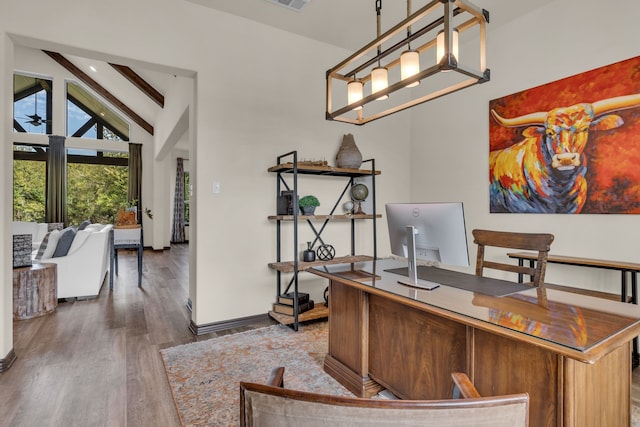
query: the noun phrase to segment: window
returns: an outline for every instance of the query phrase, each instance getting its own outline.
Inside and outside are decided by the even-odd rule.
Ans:
[[[13,221],[45,222],[46,196],[46,147],[40,146],[14,145],[14,163],[13,178],[14,182],[13,201]]]
[[[129,141],[129,125],[126,121],[80,85],[74,82],[67,82],[67,136],[110,140],[123,141]]]
[[[52,134],[52,80],[37,77],[18,74],[14,74],[14,97],[13,126],[14,132],[32,133],[41,134]]]
[[[127,203],[128,171],[128,153],[88,150],[67,149],[68,192],[67,199],[69,224],[78,224],[86,219],[101,223],[114,223],[118,209]],[[16,144],[14,148],[14,187],[13,216],[15,221],[31,221],[44,222],[46,209],[46,172],[47,146]]]
[[[87,219],[93,222],[108,223],[114,222],[118,209],[127,203],[128,171],[128,154],[104,150],[67,148],[67,201],[69,224],[78,224]],[[48,146],[20,143],[14,144],[14,220],[45,222],[46,214],[46,199]],[[67,136],[90,138],[113,141],[129,141],[129,124],[97,98],[75,82],[67,82]],[[47,134],[52,134],[52,80],[14,73],[14,131]]]
[[[95,223],[114,223],[118,209],[127,204],[128,167],[104,164],[78,163],[68,163],[68,194],[67,199],[69,224],[78,224],[87,219]],[[126,160],[127,154],[122,154]]]

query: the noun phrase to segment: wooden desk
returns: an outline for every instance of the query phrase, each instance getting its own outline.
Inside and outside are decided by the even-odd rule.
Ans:
[[[398,277],[383,270],[403,265],[391,259],[376,262],[314,268],[308,271],[330,279],[329,314],[329,351],[325,361],[325,370],[359,397],[372,396],[384,387],[404,399],[445,399],[451,397],[450,372],[460,371],[468,374],[482,395],[494,395],[525,392],[530,394],[530,426],[629,426],[631,419],[631,340],[640,333],[640,315],[632,305],[554,290],[531,289],[503,297],[495,297],[443,285],[431,292],[397,284]],[[371,279],[356,279],[345,271],[362,270],[372,273]]]
[[[640,271],[640,263],[636,263],[606,260],[548,254],[547,263],[552,263],[576,266],[615,270],[621,272],[621,301],[628,302],[628,275],[631,275],[631,302],[638,305],[637,284],[637,278],[636,274]],[[530,266],[534,268],[537,255],[530,252],[518,252],[514,253],[507,253],[508,257],[517,259],[520,266],[524,265],[524,260],[529,260]],[[519,273],[518,281],[522,284],[523,278]]]

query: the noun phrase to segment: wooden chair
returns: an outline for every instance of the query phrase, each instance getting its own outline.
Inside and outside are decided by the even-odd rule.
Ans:
[[[453,373],[454,389],[454,397],[463,397],[447,400],[391,400],[333,396],[293,390],[282,388],[284,368],[276,368],[272,374],[268,384],[240,383],[240,427],[276,426],[280,427],[295,426],[315,427],[322,426],[338,427],[375,426],[448,426],[455,427],[485,425],[496,427],[528,427],[529,397],[526,393],[493,397],[481,397],[471,382],[465,374]]]
[[[531,277],[531,284],[536,287],[544,284],[544,280],[550,246],[554,239],[553,234],[541,233],[526,233],[506,232],[476,229],[472,231],[474,238],[474,242],[477,246],[476,275],[483,277],[485,268],[517,273],[523,275],[525,274]],[[535,251],[538,255],[535,263],[535,267],[529,267],[485,260],[485,248],[487,246],[521,250]]]

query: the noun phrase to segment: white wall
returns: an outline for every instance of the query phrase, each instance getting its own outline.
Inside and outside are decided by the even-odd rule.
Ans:
[[[488,26],[488,65],[491,70],[491,81],[421,106],[412,111],[412,138],[411,199],[416,200],[459,200],[464,201],[472,262],[475,258],[475,247],[470,233],[475,227],[513,231],[549,232],[555,235],[552,252],[559,254],[636,262],[640,261],[638,246],[640,231],[637,215],[558,215],[536,214],[489,214],[488,159],[488,106],[489,100],[636,56],[638,52],[640,3],[630,0],[617,1],[614,7],[605,7],[598,1],[558,0],[506,25],[495,28]],[[561,266],[550,264],[547,270],[547,282],[605,290],[616,294],[620,291],[620,273],[603,270]]]
[[[13,348],[13,330],[12,326],[13,312],[12,257],[12,202],[6,202],[13,200],[13,146],[7,142],[11,136],[13,101],[11,96],[0,96],[0,126],[2,130],[2,142],[0,152],[0,160],[2,164],[0,168],[0,213],[0,358],[5,359]],[[5,34],[0,34],[0,63],[4,65],[0,67],[0,93],[5,94],[13,93],[13,45]]]
[[[276,163],[276,156],[297,149],[300,157],[308,159],[326,159],[333,164],[343,134],[351,131],[365,158],[374,157],[378,160],[377,167],[383,171],[379,181],[379,201],[399,192],[408,196],[408,172],[406,168],[409,160],[407,115],[400,115],[359,128],[324,121],[324,72],[331,66],[347,56],[347,52],[273,29],[226,16],[214,26],[225,37],[214,37],[209,40],[207,55],[215,59],[208,69],[199,69],[197,81],[197,152],[190,157],[196,197],[192,199],[196,228],[191,230],[191,246],[197,241],[197,302],[194,314],[196,323],[200,324],[266,312],[274,300],[275,273],[267,268],[267,263],[275,261],[275,224],[266,219],[275,212],[276,175],[267,173],[268,168]],[[308,179],[300,182],[301,193],[314,192],[323,203],[318,212],[326,212],[343,187],[329,186],[328,180]],[[332,231],[326,238],[342,253],[348,250],[348,236],[342,227],[342,233]],[[306,274],[303,282],[320,282],[311,290],[321,293],[327,284]],[[222,190],[220,194],[212,194],[213,182],[220,182]],[[306,241],[302,236],[300,250]],[[234,40],[230,49],[227,40]]]

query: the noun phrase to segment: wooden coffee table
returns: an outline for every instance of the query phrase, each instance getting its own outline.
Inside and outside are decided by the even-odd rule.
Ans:
[[[21,267],[13,269],[13,304],[14,320],[20,320],[29,319],[45,315],[54,312],[57,306],[57,264],[53,263],[36,263],[31,266]]]

